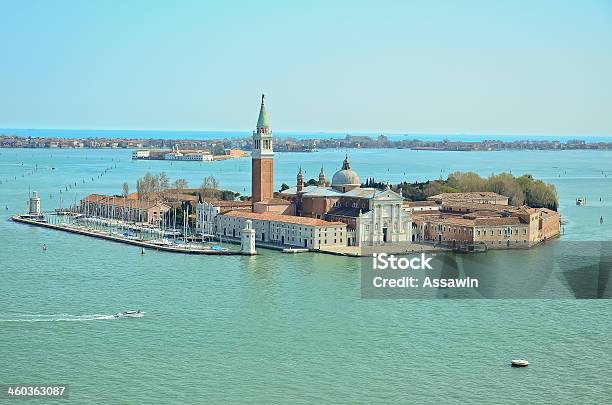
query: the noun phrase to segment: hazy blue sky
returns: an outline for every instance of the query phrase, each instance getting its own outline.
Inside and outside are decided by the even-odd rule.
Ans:
[[[256,123],[260,93],[266,92],[272,126],[274,130],[428,133],[563,134],[612,135],[612,1],[299,1],[72,1],[0,0],[0,128],[49,128],[243,130],[252,128]]]

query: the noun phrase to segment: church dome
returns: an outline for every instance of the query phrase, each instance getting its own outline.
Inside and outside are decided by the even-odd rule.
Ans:
[[[348,185],[349,188],[359,187],[361,183],[360,179],[357,173],[351,169],[347,157],[343,163],[342,169],[338,171],[333,175],[331,186],[344,192]]]

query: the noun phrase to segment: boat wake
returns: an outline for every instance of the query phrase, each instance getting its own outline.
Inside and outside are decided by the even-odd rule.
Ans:
[[[88,314],[82,315],[60,314],[50,314],[46,315],[40,314],[4,314],[0,316],[0,322],[56,322],[85,321],[108,320],[118,319],[114,314]]]

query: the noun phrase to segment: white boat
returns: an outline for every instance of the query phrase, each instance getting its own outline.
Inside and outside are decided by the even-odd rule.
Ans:
[[[181,232],[176,230],[172,231],[173,230],[166,230],[164,231],[163,232],[163,236],[166,237],[171,237],[180,236],[181,234]]]
[[[306,248],[285,248],[281,251],[284,253],[302,253],[307,252],[310,250]]]
[[[172,246],[173,244],[170,240],[163,238],[161,239],[156,239],[151,241],[151,243],[158,245],[167,246]]]
[[[129,311],[125,311],[118,313],[113,316],[116,318],[132,318],[145,316],[144,315],[145,312],[139,311],[141,310],[135,311],[131,310]]]
[[[513,359],[511,362],[512,367],[527,367],[529,364],[529,362],[525,359]]]

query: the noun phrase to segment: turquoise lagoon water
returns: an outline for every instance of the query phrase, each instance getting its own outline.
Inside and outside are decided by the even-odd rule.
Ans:
[[[69,383],[71,403],[426,403],[551,403],[607,403],[612,396],[612,326],[610,300],[537,299],[513,300],[375,300],[360,298],[360,264],[356,259],[316,254],[286,255],[263,250],[255,257],[201,257],[149,252],[142,256],[137,248],[13,223],[7,217],[24,210],[28,190],[39,190],[45,210],[60,205],[59,194],[70,183],[74,187],[61,195],[63,204],[93,192],[119,193],[124,179],[133,187],[136,179],[147,171],[166,171],[171,178],[184,177],[195,187],[207,174],[217,177],[223,187],[250,194],[250,161],[245,159],[211,163],[132,161],[127,150],[0,150],[0,383]],[[612,153],[603,151],[440,152],[397,150],[327,150],[315,153],[277,153],[276,158],[276,189],[284,182],[293,185],[299,165],[305,169],[307,178],[316,177],[322,164],[330,177],[348,152],[353,168],[362,176],[395,182],[437,178],[455,170],[473,170],[485,175],[512,169],[513,174],[528,173],[557,185],[566,234],[549,245],[527,252],[492,252],[487,255],[524,271],[530,255],[545,255],[549,247],[569,241],[612,240]],[[131,308],[147,311],[140,319],[107,319],[108,315]],[[526,369],[508,368],[510,358],[527,357],[532,365]],[[587,197],[587,206],[576,207],[574,201],[579,196]],[[97,175],[112,166],[104,176]]]

